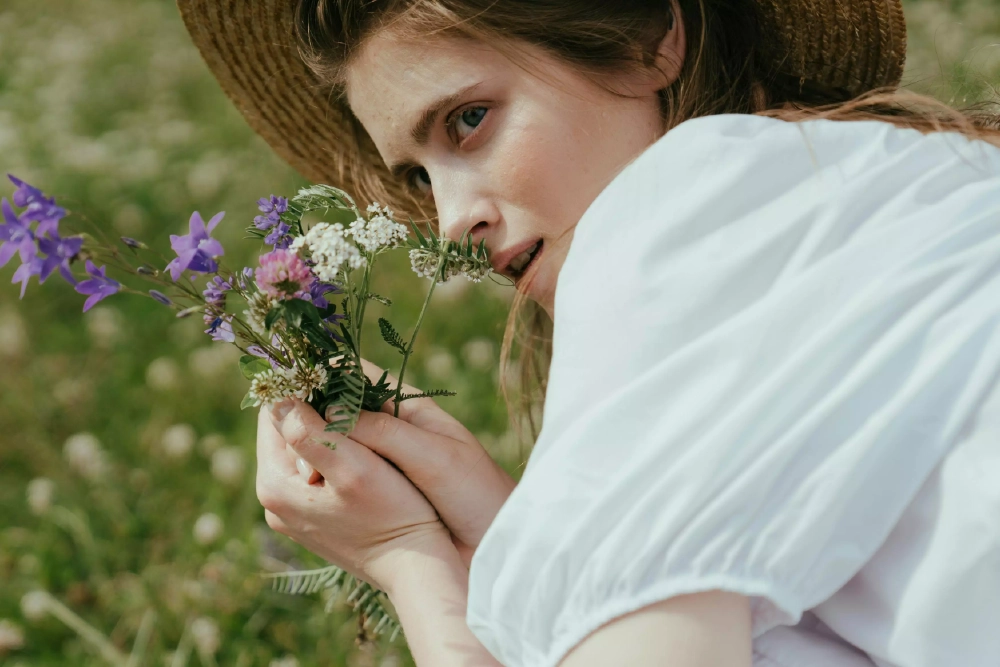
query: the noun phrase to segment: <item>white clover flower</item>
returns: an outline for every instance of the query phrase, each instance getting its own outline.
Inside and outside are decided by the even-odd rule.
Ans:
[[[286,376],[284,371],[276,372],[271,368],[255,375],[250,385],[249,394],[254,401],[254,407],[276,403],[293,395],[293,390]]]
[[[166,429],[161,438],[161,446],[164,453],[169,457],[175,459],[183,459],[188,457],[193,448],[197,438],[197,435],[194,428],[188,424],[176,424]]]
[[[0,356],[15,358],[20,357],[27,347],[28,340],[27,331],[22,318],[14,309],[4,308],[0,313]]]
[[[71,468],[83,477],[92,481],[101,477],[105,474],[107,467],[105,455],[100,442],[93,434],[83,432],[70,436],[64,444],[64,454]]]
[[[266,293],[258,291],[253,294],[246,300],[249,308],[243,312],[247,321],[255,332],[262,336],[267,336],[268,332],[265,326],[265,321],[266,317],[272,308],[274,303],[273,298]]]
[[[21,627],[5,619],[0,619],[0,657],[8,652],[22,649],[25,643],[24,638],[24,633]]]
[[[304,247],[308,249],[312,260],[316,263],[312,271],[321,281],[331,283],[336,282],[342,268],[346,266],[353,270],[364,266],[365,260],[357,246],[346,238],[346,231],[341,223],[318,223],[303,236],[296,238],[289,248],[298,253]]]
[[[355,241],[369,253],[374,253],[382,249],[396,246],[404,242],[408,236],[408,231],[405,226],[392,220],[393,212],[387,207],[380,207],[377,202],[368,206],[369,220],[359,218],[352,223],[346,233],[354,237]]]
[[[480,370],[487,370],[493,366],[496,358],[496,347],[493,341],[485,338],[479,338],[468,341],[462,348],[462,357],[466,364],[473,368]]]
[[[299,667],[299,662],[295,656],[288,655],[278,659],[270,660],[269,667]]]
[[[44,618],[48,613],[50,606],[50,597],[48,593],[44,591],[33,591],[25,594],[21,599],[21,610],[24,617],[30,621],[38,621]]]
[[[318,366],[302,366],[297,364],[291,369],[284,369],[282,373],[287,381],[292,395],[304,401],[311,400],[313,392],[323,388],[326,384],[328,376],[325,368]]]
[[[111,306],[101,306],[94,307],[85,317],[85,323],[89,334],[95,345],[104,349],[109,349],[120,339],[123,327],[123,317],[120,311]]]
[[[28,505],[33,514],[38,515],[43,515],[50,509],[55,489],[55,483],[47,478],[41,477],[31,480],[28,485],[26,494]]]
[[[227,445],[226,437],[221,434],[214,433],[203,436],[199,442],[199,449],[202,454],[206,456],[211,456],[214,452]]]
[[[220,632],[218,625],[213,619],[206,617],[199,617],[194,620],[190,626],[193,639],[199,653],[211,655],[216,653],[221,645]]]
[[[217,449],[211,456],[211,473],[216,479],[225,484],[235,485],[242,480],[246,464],[244,452],[238,447],[229,446]]]
[[[177,364],[173,359],[166,357],[160,357],[151,362],[147,368],[146,373],[146,382],[149,387],[155,390],[167,391],[175,388],[179,385],[180,379],[180,372]]]
[[[222,519],[217,515],[213,513],[207,513],[200,516],[196,521],[193,528],[193,534],[196,541],[202,545],[208,545],[214,543],[222,534],[224,527]]]

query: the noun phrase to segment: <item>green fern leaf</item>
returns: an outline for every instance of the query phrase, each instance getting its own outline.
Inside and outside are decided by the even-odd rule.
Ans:
[[[402,354],[406,354],[406,346],[399,333],[394,328],[389,321],[384,318],[379,318],[378,323],[383,340],[392,347],[396,349]]]

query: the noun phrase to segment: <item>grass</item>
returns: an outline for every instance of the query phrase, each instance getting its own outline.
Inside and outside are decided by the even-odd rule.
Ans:
[[[271,593],[259,574],[268,568],[320,566],[318,559],[267,529],[253,489],[254,413],[235,409],[246,389],[229,348],[210,344],[196,321],[177,319],[151,301],[119,296],[83,316],[80,296],[54,279],[19,302],[14,286],[0,289],[0,663],[18,666],[127,664],[132,665],[411,665],[403,643],[356,647],[354,618],[341,609],[325,615],[322,600]],[[293,192],[302,182],[251,133],[208,75],[168,0],[48,0],[44,3],[8,0],[0,11],[0,167],[42,186],[111,235],[124,234],[154,241],[166,252],[166,235],[184,230],[191,210],[228,212],[219,232],[233,265],[255,256],[258,248],[241,238],[259,196]],[[457,281],[442,288],[428,319],[410,379],[418,386],[455,388],[460,396],[441,401],[514,471],[526,456],[510,433],[497,388],[497,350],[510,293],[496,286],[470,286]],[[993,1],[909,2],[911,55],[905,81],[960,107],[987,96],[1000,74],[1000,9]],[[394,297],[397,322],[413,321],[424,286],[409,277],[406,259],[400,256],[374,290]],[[46,591],[46,614],[27,619],[21,600],[32,591]],[[392,363],[399,357],[373,334],[366,346],[376,362]],[[13,266],[0,270],[0,284],[8,284]]]

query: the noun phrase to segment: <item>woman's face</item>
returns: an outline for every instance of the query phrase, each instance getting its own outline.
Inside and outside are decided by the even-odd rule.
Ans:
[[[518,281],[530,267],[534,279],[518,282],[518,287],[552,314],[556,281],[578,219],[616,174],[663,133],[655,82],[619,77],[609,83],[628,96],[617,95],[536,47],[524,46],[529,67],[520,66],[489,45],[459,38],[429,38],[418,43],[384,31],[371,37],[348,69],[346,87],[349,104],[373,140],[386,164],[416,191],[434,199],[442,235],[455,239],[470,228],[477,242],[484,238],[496,271]]]

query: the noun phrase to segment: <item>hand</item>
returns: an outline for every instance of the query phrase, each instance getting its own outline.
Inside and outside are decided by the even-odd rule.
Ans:
[[[351,438],[394,463],[433,505],[441,519],[450,531],[464,563],[468,566],[474,551],[499,510],[517,484],[494,460],[470,432],[429,397],[401,402],[398,420],[392,416],[393,404],[391,400],[384,404],[380,413],[362,412]],[[371,363],[364,362],[365,373],[375,382],[383,371]],[[404,392],[419,393],[417,389],[404,384]],[[397,379],[389,377],[388,381],[394,386]]]
[[[408,569],[400,566],[414,552],[437,555],[455,550],[448,532],[429,503],[406,477],[369,449],[342,435],[324,432],[326,422],[306,403],[288,400],[269,409],[261,409],[258,420],[258,460],[257,493],[269,526],[355,576],[387,591],[394,585],[395,577]],[[327,442],[333,443],[337,449],[329,449]]]

